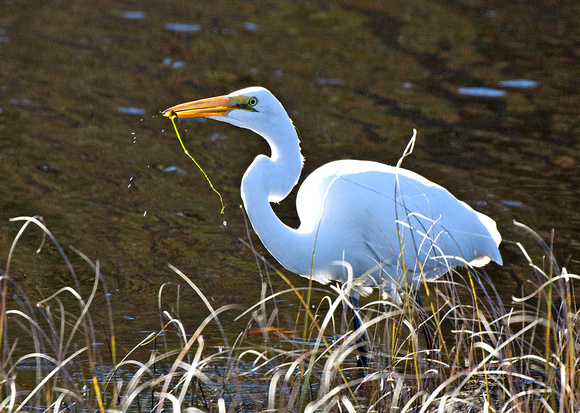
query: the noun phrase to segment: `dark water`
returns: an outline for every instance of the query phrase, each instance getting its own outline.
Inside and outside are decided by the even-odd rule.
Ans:
[[[93,273],[68,246],[72,246],[98,261],[114,298],[116,323],[121,332],[157,330],[156,294],[161,283],[181,281],[167,266],[170,262],[190,276],[216,307],[228,303],[250,304],[258,300],[260,283],[253,253],[238,240],[247,233],[240,208],[239,180],[255,155],[267,151],[266,144],[249,132],[215,122],[180,124],[186,143],[226,199],[226,216],[219,216],[219,202],[199,172],[181,150],[169,123],[158,111],[184,101],[221,94],[252,85],[266,86],[281,100],[301,131],[306,173],[331,160],[343,158],[368,159],[395,164],[415,127],[420,132],[415,152],[403,165],[442,185],[496,220],[506,242],[502,246],[504,261],[523,274],[529,270],[514,241],[523,242],[540,262],[541,256],[533,241],[511,225],[514,219],[529,225],[547,240],[553,228],[556,258],[576,274],[580,266],[580,177],[579,100],[580,83],[578,6],[568,1],[289,1],[213,2],[171,1],[1,1],[0,19],[0,265],[4,267],[9,247],[20,225],[7,220],[18,215],[40,215],[68,253],[84,285],[91,286]],[[11,273],[35,299],[72,282],[54,247],[35,254],[41,233],[29,230],[17,250]],[[182,317],[193,326],[207,314],[201,306],[184,301]],[[490,269],[506,298],[515,293],[515,286],[503,271]],[[279,214],[287,223],[296,223],[292,199],[278,207]],[[123,338],[131,347],[142,337],[133,335]]]

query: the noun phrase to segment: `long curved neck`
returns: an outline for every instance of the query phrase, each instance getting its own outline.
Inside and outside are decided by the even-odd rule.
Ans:
[[[302,157],[300,151],[298,136],[290,120],[286,119],[278,122],[271,128],[266,127],[257,132],[270,144],[272,156],[258,155],[242,177],[241,194],[244,205],[255,232],[269,252],[288,270],[301,274],[310,274],[310,261],[303,258],[312,255],[312,244],[309,234],[300,233],[282,222],[273,211],[270,203],[282,201],[297,183],[302,169]]]

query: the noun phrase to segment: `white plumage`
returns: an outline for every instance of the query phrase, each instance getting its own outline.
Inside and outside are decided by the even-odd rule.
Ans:
[[[501,238],[494,221],[457,199],[444,188],[411,171],[370,161],[340,160],[322,166],[307,177],[298,192],[296,204],[301,224],[296,230],[279,221],[269,203],[282,201],[297,183],[303,164],[297,132],[282,105],[267,89],[252,86],[223,96],[178,105],[164,111],[165,116],[192,117],[207,117],[252,130],[264,138],[271,146],[271,156],[258,155],[243,176],[241,188],[242,199],[253,228],[268,251],[288,270],[323,283],[331,281],[346,282],[350,275],[354,280],[353,291],[367,295],[373,287],[382,286],[398,301],[400,292],[410,287],[415,289],[422,278],[421,271],[428,281],[447,273],[452,267],[465,265],[482,266],[492,260],[502,265],[502,259],[498,248]]]

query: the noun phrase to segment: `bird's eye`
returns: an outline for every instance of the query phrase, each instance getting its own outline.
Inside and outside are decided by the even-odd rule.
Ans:
[[[255,97],[251,97],[248,101],[248,105],[251,106],[256,106],[258,102],[258,99]]]

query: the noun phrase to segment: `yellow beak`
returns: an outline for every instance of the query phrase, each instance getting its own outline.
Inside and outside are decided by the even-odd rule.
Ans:
[[[214,116],[226,116],[230,111],[239,107],[238,103],[233,98],[226,96],[220,96],[216,97],[198,100],[180,104],[169,108],[163,111],[163,116],[173,118],[175,117],[184,118]]]

